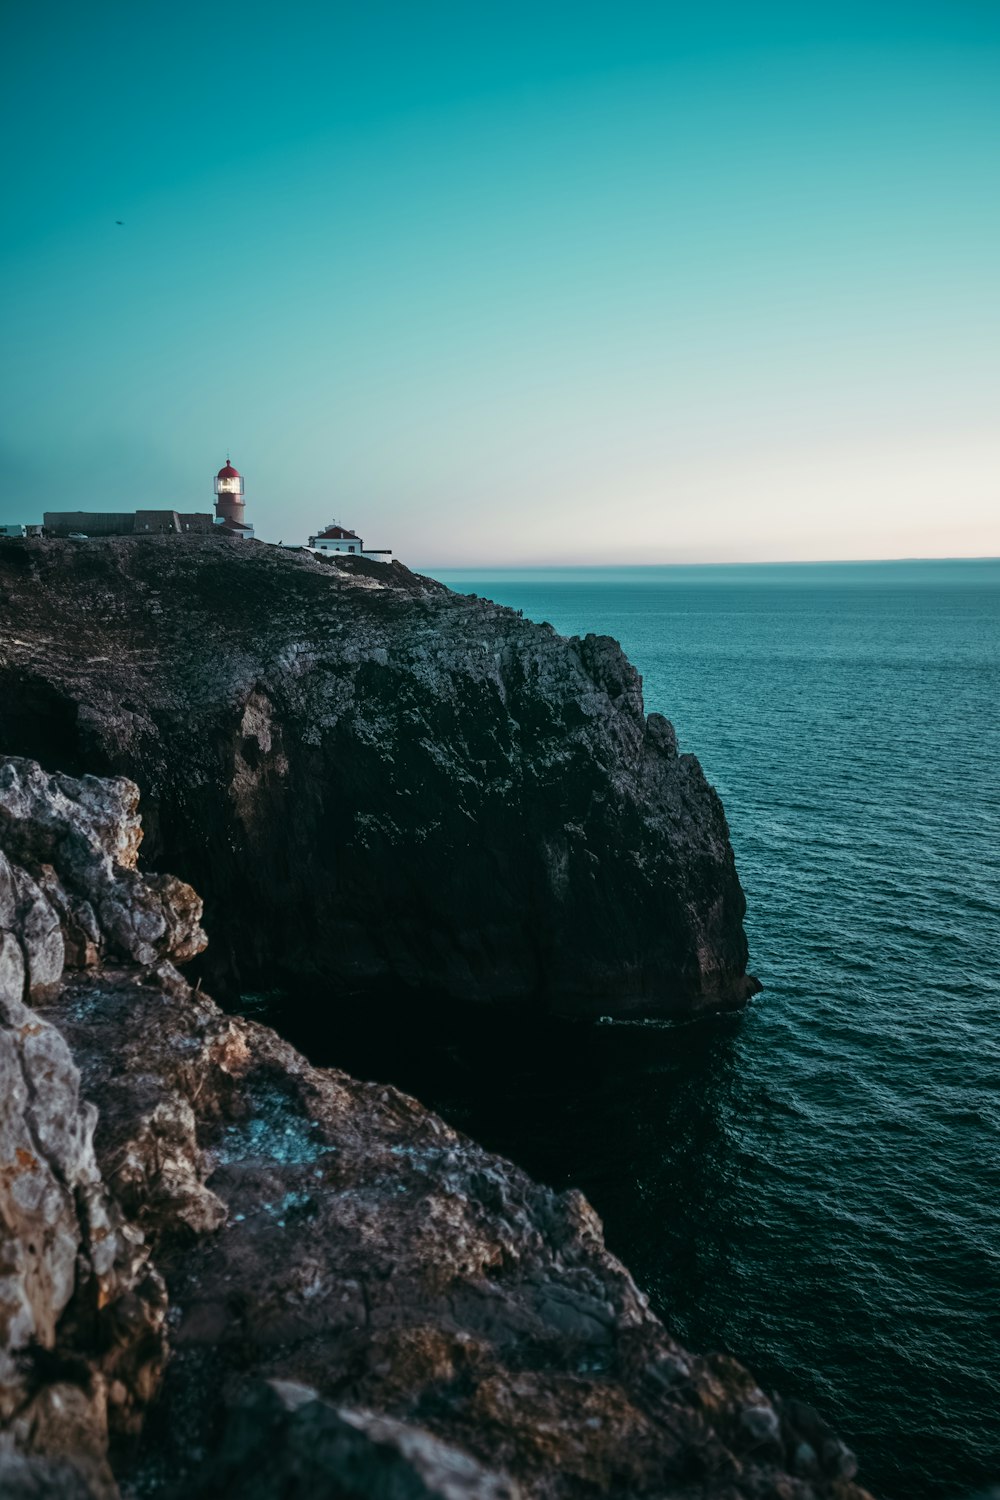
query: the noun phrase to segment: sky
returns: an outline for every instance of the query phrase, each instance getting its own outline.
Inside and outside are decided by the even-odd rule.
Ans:
[[[0,522],[38,520],[44,508],[212,508],[212,478],[228,453],[245,477],[247,515],[263,538],[296,542],[335,518],[415,567],[654,563],[998,555],[1000,542],[1000,5],[991,0],[672,4],[670,0],[367,0],[363,3],[70,4],[4,6],[0,23],[0,126],[6,146],[0,224]]]

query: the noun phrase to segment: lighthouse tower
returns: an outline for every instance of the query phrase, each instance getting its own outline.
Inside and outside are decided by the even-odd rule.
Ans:
[[[219,471],[214,481],[216,525],[227,533],[243,538],[253,538],[253,527],[245,524],[244,480],[227,456],[226,463]]]

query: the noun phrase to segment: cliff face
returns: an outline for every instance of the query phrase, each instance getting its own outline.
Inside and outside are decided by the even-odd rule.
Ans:
[[[598,1218],[579,1193],[556,1194],[479,1148],[400,1092],[312,1067],[267,1028],[226,1016],[173,966],[203,945],[197,895],[180,882],[139,872],[136,788],[128,782],[49,776],[27,761],[0,759],[0,1493],[39,1500],[112,1500],[123,1478],[131,1495],[197,1500],[224,1495],[356,1500],[373,1495],[444,1500],[593,1500],[597,1497],[698,1495],[699,1500],[862,1500],[850,1454],[811,1409],[766,1395],[734,1359],[690,1355],[668,1335],[622,1266],[604,1250]]]
[[[0,543],[0,751],[37,757],[69,771],[126,774],[141,786],[151,855],[203,892],[217,983],[314,973],[347,992],[425,991],[479,1001],[534,1000],[569,1013],[680,1014],[741,1004],[752,990],[742,925],[744,905],[721,805],[692,755],[679,756],[670,724],[643,711],[640,680],[615,643],[606,637],[566,640],[502,607],[457,595],[396,565],[326,560],[213,538]]]

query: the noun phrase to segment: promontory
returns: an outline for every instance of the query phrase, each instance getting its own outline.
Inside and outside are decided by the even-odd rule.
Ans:
[[[693,755],[679,754],[672,726],[660,715],[644,713],[640,678],[613,639],[593,635],[570,639],[485,600],[459,595],[398,565],[327,558],[217,537],[25,541],[0,546],[0,749],[73,774],[127,775],[142,789],[148,859],[188,880],[203,896],[210,943],[205,978],[219,992],[306,975],[330,982],[330,995],[438,996],[469,1003],[511,1002],[572,1014],[672,1016],[741,1006],[753,990],[742,923],[745,907],[722,806]]]

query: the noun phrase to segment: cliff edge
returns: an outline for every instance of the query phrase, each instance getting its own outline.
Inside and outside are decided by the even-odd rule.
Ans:
[[[592,1500],[645,1496],[649,1500],[865,1500],[850,1453],[811,1408],[767,1394],[733,1358],[690,1355],[660,1323],[622,1265],[604,1249],[600,1221],[578,1192],[555,1193],[474,1144],[399,1091],[312,1067],[269,1029],[223,1013],[175,968],[204,945],[198,896],[181,881],[140,871],[137,789],[130,781],[50,775],[30,761],[0,757],[0,1494],[20,1500],[114,1500],[119,1495],[179,1500],[295,1495],[301,1500]]]
[[[644,711],[639,676],[612,639],[597,636],[569,639],[484,600],[461,596],[398,565],[329,559],[210,537],[0,542],[0,752],[34,757],[68,772],[127,775],[141,787],[151,859],[176,871],[204,895],[213,984],[226,990],[313,975],[350,994],[426,993],[473,1001],[532,1001],[566,1014],[680,1015],[741,1005],[757,985],[746,973],[745,908],[722,807],[693,755],[679,755],[670,723]]]

